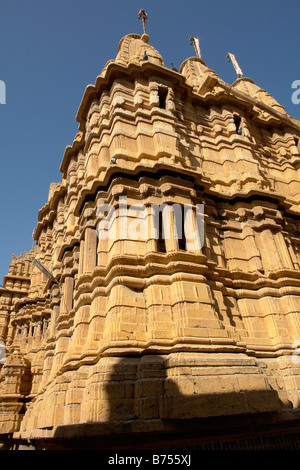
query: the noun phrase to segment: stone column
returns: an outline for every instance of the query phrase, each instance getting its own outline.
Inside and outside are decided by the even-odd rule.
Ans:
[[[161,218],[163,230],[162,228],[162,235],[164,239],[165,243],[166,251],[169,252],[176,251],[178,248],[178,242],[176,229],[175,224],[175,215],[172,206],[168,206],[166,210],[162,214],[162,218]]]
[[[258,233],[259,246],[261,251],[262,257],[266,264],[265,270],[270,271],[274,271],[278,270],[282,267],[282,263],[278,253],[277,247],[275,243],[274,237],[272,232],[268,227],[261,232]]]
[[[49,336],[52,337],[55,335],[56,327],[58,320],[60,312],[60,306],[58,305],[54,305],[52,309],[51,320],[50,325]]]
[[[81,240],[80,245],[79,261],[78,266],[78,277],[79,277],[83,274],[84,270],[83,269],[84,263],[85,245],[85,239]]]
[[[282,267],[285,268],[293,270],[294,266],[286,243],[283,234],[280,232],[278,232],[274,234],[274,240],[277,247],[278,251],[281,261]]]
[[[287,244],[289,253],[291,257],[294,269],[300,269],[300,261],[297,256],[297,253],[291,239],[290,238],[286,238],[285,240]]]
[[[91,273],[95,267],[97,263],[97,234],[95,229],[93,228],[88,227],[85,232],[84,254],[83,265],[83,272],[86,273]]]
[[[37,340],[40,340],[42,336],[42,320],[40,319],[36,321],[36,332],[35,336]]]
[[[22,400],[30,391],[30,382],[28,374],[29,370],[29,366],[17,347],[13,352],[7,356],[6,361],[3,367],[3,374],[4,378],[1,396],[1,410],[2,416],[1,429],[1,433],[10,433],[19,430],[20,424],[23,416],[20,414],[23,404]]]
[[[10,309],[11,299],[10,297],[6,297],[3,293],[2,296],[0,307],[0,340],[5,341],[8,330],[8,327],[10,319]]]
[[[243,230],[244,241],[245,245],[245,251],[249,260],[250,265],[253,270],[262,271],[263,271],[263,267],[260,254],[257,246],[255,240],[255,235],[254,231],[250,226],[246,226]]]
[[[191,204],[189,207],[185,206],[183,215],[184,219],[183,229],[186,240],[186,250],[191,251],[197,254],[201,254],[204,243],[204,213],[202,213],[202,208],[198,207],[199,206],[193,207]]]
[[[48,329],[49,325],[49,320],[46,318],[44,318],[43,321],[43,336],[46,337],[47,337],[49,333]]]
[[[72,276],[68,276],[65,278],[64,285],[64,299],[65,307],[69,312],[73,307],[73,295],[74,283],[74,279]]]
[[[148,207],[148,215],[147,219],[148,223],[148,227],[147,248],[147,252],[158,252],[156,251],[164,252],[164,243],[161,250],[159,248],[159,227],[156,227],[157,223],[157,219],[154,212],[152,206]]]
[[[158,90],[159,88],[157,84],[155,83],[151,85],[150,90],[150,105],[154,106],[158,106],[159,105],[159,101]]]

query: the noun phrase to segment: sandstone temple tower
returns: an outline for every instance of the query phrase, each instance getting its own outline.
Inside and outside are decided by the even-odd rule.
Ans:
[[[167,67],[145,33],[127,35],[120,41],[116,58],[108,62],[94,84],[87,86],[77,113],[79,128],[72,145],[66,148],[61,164],[61,182],[51,184],[47,203],[40,209],[34,234],[35,248],[20,257],[14,256],[0,292],[0,339],[5,345],[5,359],[0,366],[0,441],[4,447],[29,446],[39,449],[82,448],[108,449],[261,448],[300,448],[299,429],[300,367],[296,348],[300,339],[300,122],[290,117],[274,98],[248,78],[240,77],[231,85],[227,84],[197,56],[186,59],[178,71]],[[170,237],[163,237],[164,221],[160,220],[156,233],[147,228],[154,218],[153,207],[162,205],[191,208],[189,223],[197,225],[195,207],[203,207],[204,240],[191,247],[184,231],[177,237],[178,219],[171,209],[169,221]],[[139,238],[119,228],[133,226],[142,204]],[[36,260],[50,271],[43,274]],[[124,201],[130,210],[124,213]]]

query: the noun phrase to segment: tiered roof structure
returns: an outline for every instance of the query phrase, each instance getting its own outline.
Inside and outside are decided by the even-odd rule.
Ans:
[[[38,448],[172,448],[216,446],[252,446],[271,448],[275,439],[282,447],[297,446],[300,370],[295,357],[295,342],[300,339],[300,195],[299,152],[300,122],[288,115],[278,102],[249,78],[240,77],[231,85],[226,83],[197,56],[185,59],[178,72],[166,66],[159,52],[149,44],[149,35],[127,34],[120,42],[116,58],[107,63],[94,84],[87,87],[77,113],[79,127],[73,143],[66,148],[60,168],[62,175],[61,182],[51,184],[47,203],[39,211],[33,251],[13,260],[0,292],[0,338],[6,344],[6,361],[1,367],[0,396],[0,433],[6,446],[20,443]],[[187,238],[175,236],[176,215],[169,218],[171,236],[167,239],[153,234],[148,228],[154,216],[152,208],[163,205],[192,208],[190,224],[197,223],[195,208],[204,207],[204,241],[190,249]],[[136,222],[136,208],[142,204],[144,227],[134,239],[127,232],[107,237],[109,226],[120,228],[124,221],[123,202],[132,209],[124,215],[131,228]],[[51,273],[46,277],[33,261],[37,258]],[[106,220],[106,231],[99,233],[99,224]],[[113,211],[108,220],[104,208]]]

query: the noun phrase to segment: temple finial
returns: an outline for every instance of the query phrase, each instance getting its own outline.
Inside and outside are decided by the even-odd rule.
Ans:
[[[149,21],[148,18],[148,16],[144,9],[140,9],[139,12],[139,19],[142,19],[143,27],[143,31],[145,35],[146,33],[145,24]]]
[[[189,40],[190,40],[190,44],[193,45],[196,53],[197,57],[201,59],[201,52],[199,43],[199,39],[192,36],[191,36]]]
[[[239,79],[240,78],[243,76],[243,73],[239,66],[239,65],[233,53],[228,53],[226,57],[227,57],[229,62],[232,62],[234,68]]]

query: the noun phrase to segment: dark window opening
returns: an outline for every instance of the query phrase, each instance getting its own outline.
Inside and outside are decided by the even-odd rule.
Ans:
[[[132,287],[128,286],[128,288],[137,293],[141,293],[145,290],[144,289],[143,287]]]
[[[178,246],[179,250],[183,250],[186,251],[186,239],[183,231],[182,236],[182,237],[178,239]]]
[[[166,253],[166,246],[163,231],[163,216],[161,210],[159,213],[159,230],[157,244],[157,248],[158,252]]]
[[[164,87],[160,87],[158,90],[159,104],[159,108],[164,109],[166,109],[166,101],[168,93],[168,88]]]
[[[234,115],[234,122],[236,129],[236,133],[240,135],[242,134],[241,119],[241,117],[237,115]]]
[[[185,226],[184,220],[184,216],[179,218],[181,219],[180,220],[176,219],[176,228],[178,243],[178,249],[186,251],[187,250],[186,245],[185,229],[184,224]]]
[[[299,140],[296,136],[294,139],[295,145],[298,149],[299,147],[298,148],[299,143]]]

